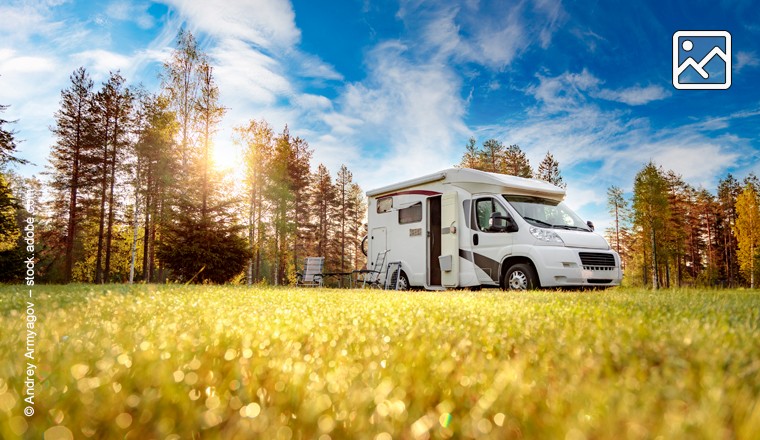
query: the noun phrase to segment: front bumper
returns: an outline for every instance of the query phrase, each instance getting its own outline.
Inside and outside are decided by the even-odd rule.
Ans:
[[[531,257],[535,264],[542,287],[593,287],[615,286],[619,285],[622,279],[622,271],[620,267],[620,259],[616,252],[609,250],[595,250],[549,246],[534,247]],[[583,265],[579,252],[611,255],[614,259],[614,266],[604,265]]]

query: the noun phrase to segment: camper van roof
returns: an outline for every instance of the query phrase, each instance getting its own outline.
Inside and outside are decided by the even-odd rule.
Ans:
[[[450,168],[442,171],[368,191],[366,196],[371,197],[385,194],[391,192],[439,181],[454,184],[476,184],[491,185],[529,193],[542,194],[552,198],[562,199],[565,195],[565,190],[545,181],[483,171],[465,168]]]

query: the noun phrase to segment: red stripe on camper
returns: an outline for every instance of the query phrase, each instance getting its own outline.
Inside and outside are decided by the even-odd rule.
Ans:
[[[381,197],[388,197],[402,195],[419,195],[430,196],[441,195],[442,193],[434,191],[424,190],[411,190],[405,191],[397,192],[389,194],[385,194]]]

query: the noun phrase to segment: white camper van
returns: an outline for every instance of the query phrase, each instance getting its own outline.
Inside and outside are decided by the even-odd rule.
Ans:
[[[620,259],[603,237],[593,231],[591,224],[583,221],[563,203],[566,191],[547,182],[469,169],[450,169],[369,191],[367,261],[368,269],[384,271],[390,264],[401,288],[420,287],[431,290],[450,288],[478,288],[482,286],[499,286],[505,289],[521,290],[542,287],[563,287],[616,286],[621,280]],[[384,267],[375,267],[384,261]]]

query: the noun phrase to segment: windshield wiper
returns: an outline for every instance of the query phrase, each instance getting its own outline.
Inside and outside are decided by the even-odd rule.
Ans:
[[[530,221],[544,225],[548,227],[552,227],[553,225],[547,222],[540,220],[534,218],[528,217],[523,216],[523,219],[527,220],[525,221]]]
[[[586,228],[569,225],[552,225],[553,228],[571,230],[578,230],[582,231],[591,232]]]

